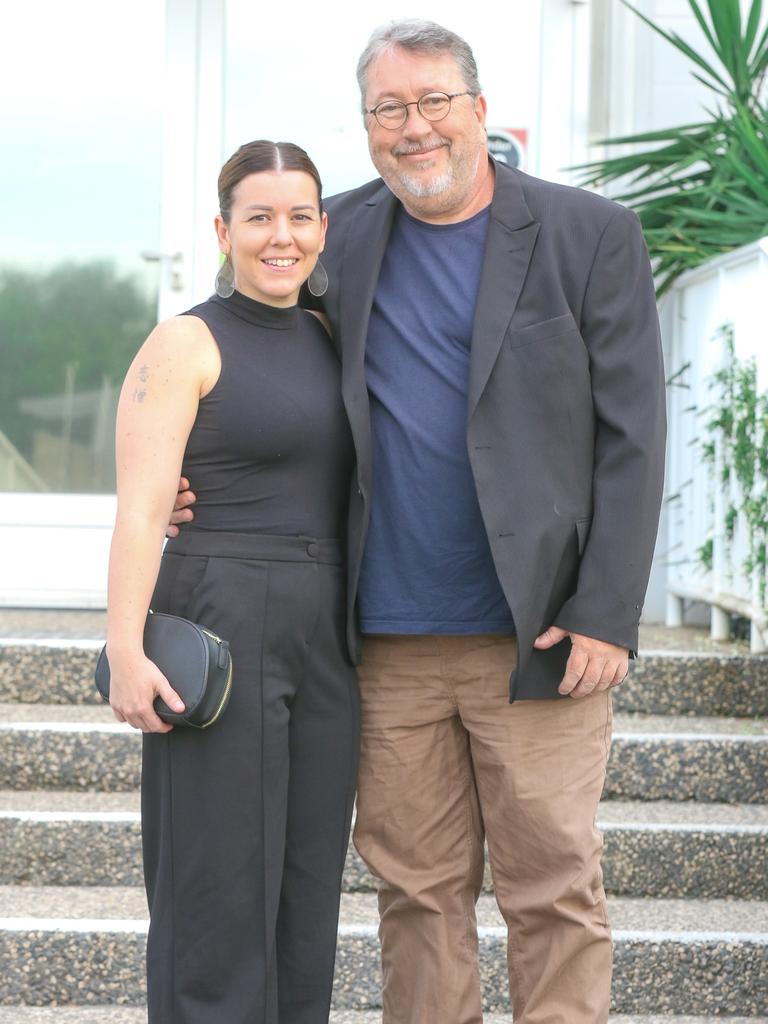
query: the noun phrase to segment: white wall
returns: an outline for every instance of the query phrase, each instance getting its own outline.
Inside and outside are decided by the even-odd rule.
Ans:
[[[692,64],[670,44],[618,0],[592,0],[593,45],[597,59],[593,68],[590,102],[590,135],[593,141],[604,137],[638,133],[706,119],[704,107],[714,95],[691,76]],[[668,31],[674,31],[695,48],[704,49],[706,42],[687,0],[635,0],[636,8]]]
[[[576,176],[567,169],[588,159],[590,60],[591,35],[590,28],[590,8],[588,0],[542,0],[540,48],[536,78],[538,85],[538,101],[531,148],[532,155],[530,170],[541,177],[560,182],[573,183]]]
[[[692,63],[618,0],[592,0],[592,42],[594,58],[591,73],[589,135],[593,142],[604,138],[638,133],[705,120],[704,107],[713,95],[691,75]],[[696,49],[705,49],[706,41],[687,0],[635,0],[636,7],[666,30],[676,32]],[[667,563],[671,557],[663,509],[654,563],[643,613],[644,622],[663,622],[665,618]],[[666,302],[661,310],[662,333],[667,354],[672,322],[672,307]],[[610,151],[594,144],[589,159],[596,159]]]

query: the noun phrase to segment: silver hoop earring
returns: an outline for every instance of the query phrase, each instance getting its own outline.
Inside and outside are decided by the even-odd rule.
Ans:
[[[307,286],[310,293],[315,297],[321,297],[327,290],[329,281],[327,273],[319,258],[307,281]]]
[[[234,293],[234,269],[231,262],[229,254],[227,254],[224,262],[221,266],[215,278],[215,291],[218,296],[222,298],[228,298]]]

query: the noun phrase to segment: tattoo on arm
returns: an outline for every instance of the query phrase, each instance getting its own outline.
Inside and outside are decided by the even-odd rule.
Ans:
[[[134,389],[132,397],[134,402],[142,403],[147,395],[147,389],[143,386],[148,382],[149,374],[149,366],[146,364],[142,364],[138,370],[138,377],[142,386],[137,387]]]

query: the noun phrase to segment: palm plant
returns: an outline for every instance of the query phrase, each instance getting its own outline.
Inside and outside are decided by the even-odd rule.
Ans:
[[[576,167],[585,173],[580,184],[598,186],[620,181],[622,191],[614,197],[632,207],[639,215],[657,276],[659,296],[667,290],[678,275],[712,257],[768,234],[768,111],[762,98],[764,81],[768,67],[768,27],[762,28],[762,0],[752,0],[743,20],[739,0],[706,0],[707,18],[701,2],[687,0],[716,59],[702,56],[676,33],[662,29],[628,2],[622,0],[638,17],[690,59],[696,67],[693,75],[714,94],[714,104],[706,121],[648,133],[601,140],[602,145],[635,147],[629,152]]]

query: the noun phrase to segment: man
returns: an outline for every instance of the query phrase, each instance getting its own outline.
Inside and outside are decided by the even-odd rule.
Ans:
[[[321,303],[341,347],[344,397],[359,460],[349,520],[349,645],[360,666],[363,724],[355,843],[379,880],[385,1024],[477,1024],[482,1020],[475,911],[483,873],[483,840],[487,840],[498,904],[507,924],[510,989],[517,1024],[594,1024],[608,1019],[611,947],[599,862],[602,840],[594,825],[610,741],[610,688],[623,680],[637,633],[656,532],[663,474],[664,384],[653,287],[647,254],[635,215],[599,196],[535,179],[489,160],[485,130],[486,107],[471,50],[458,36],[430,22],[404,21],[375,31],[357,67],[371,156],[382,178],[327,202],[330,229],[324,259],[330,283]]]

